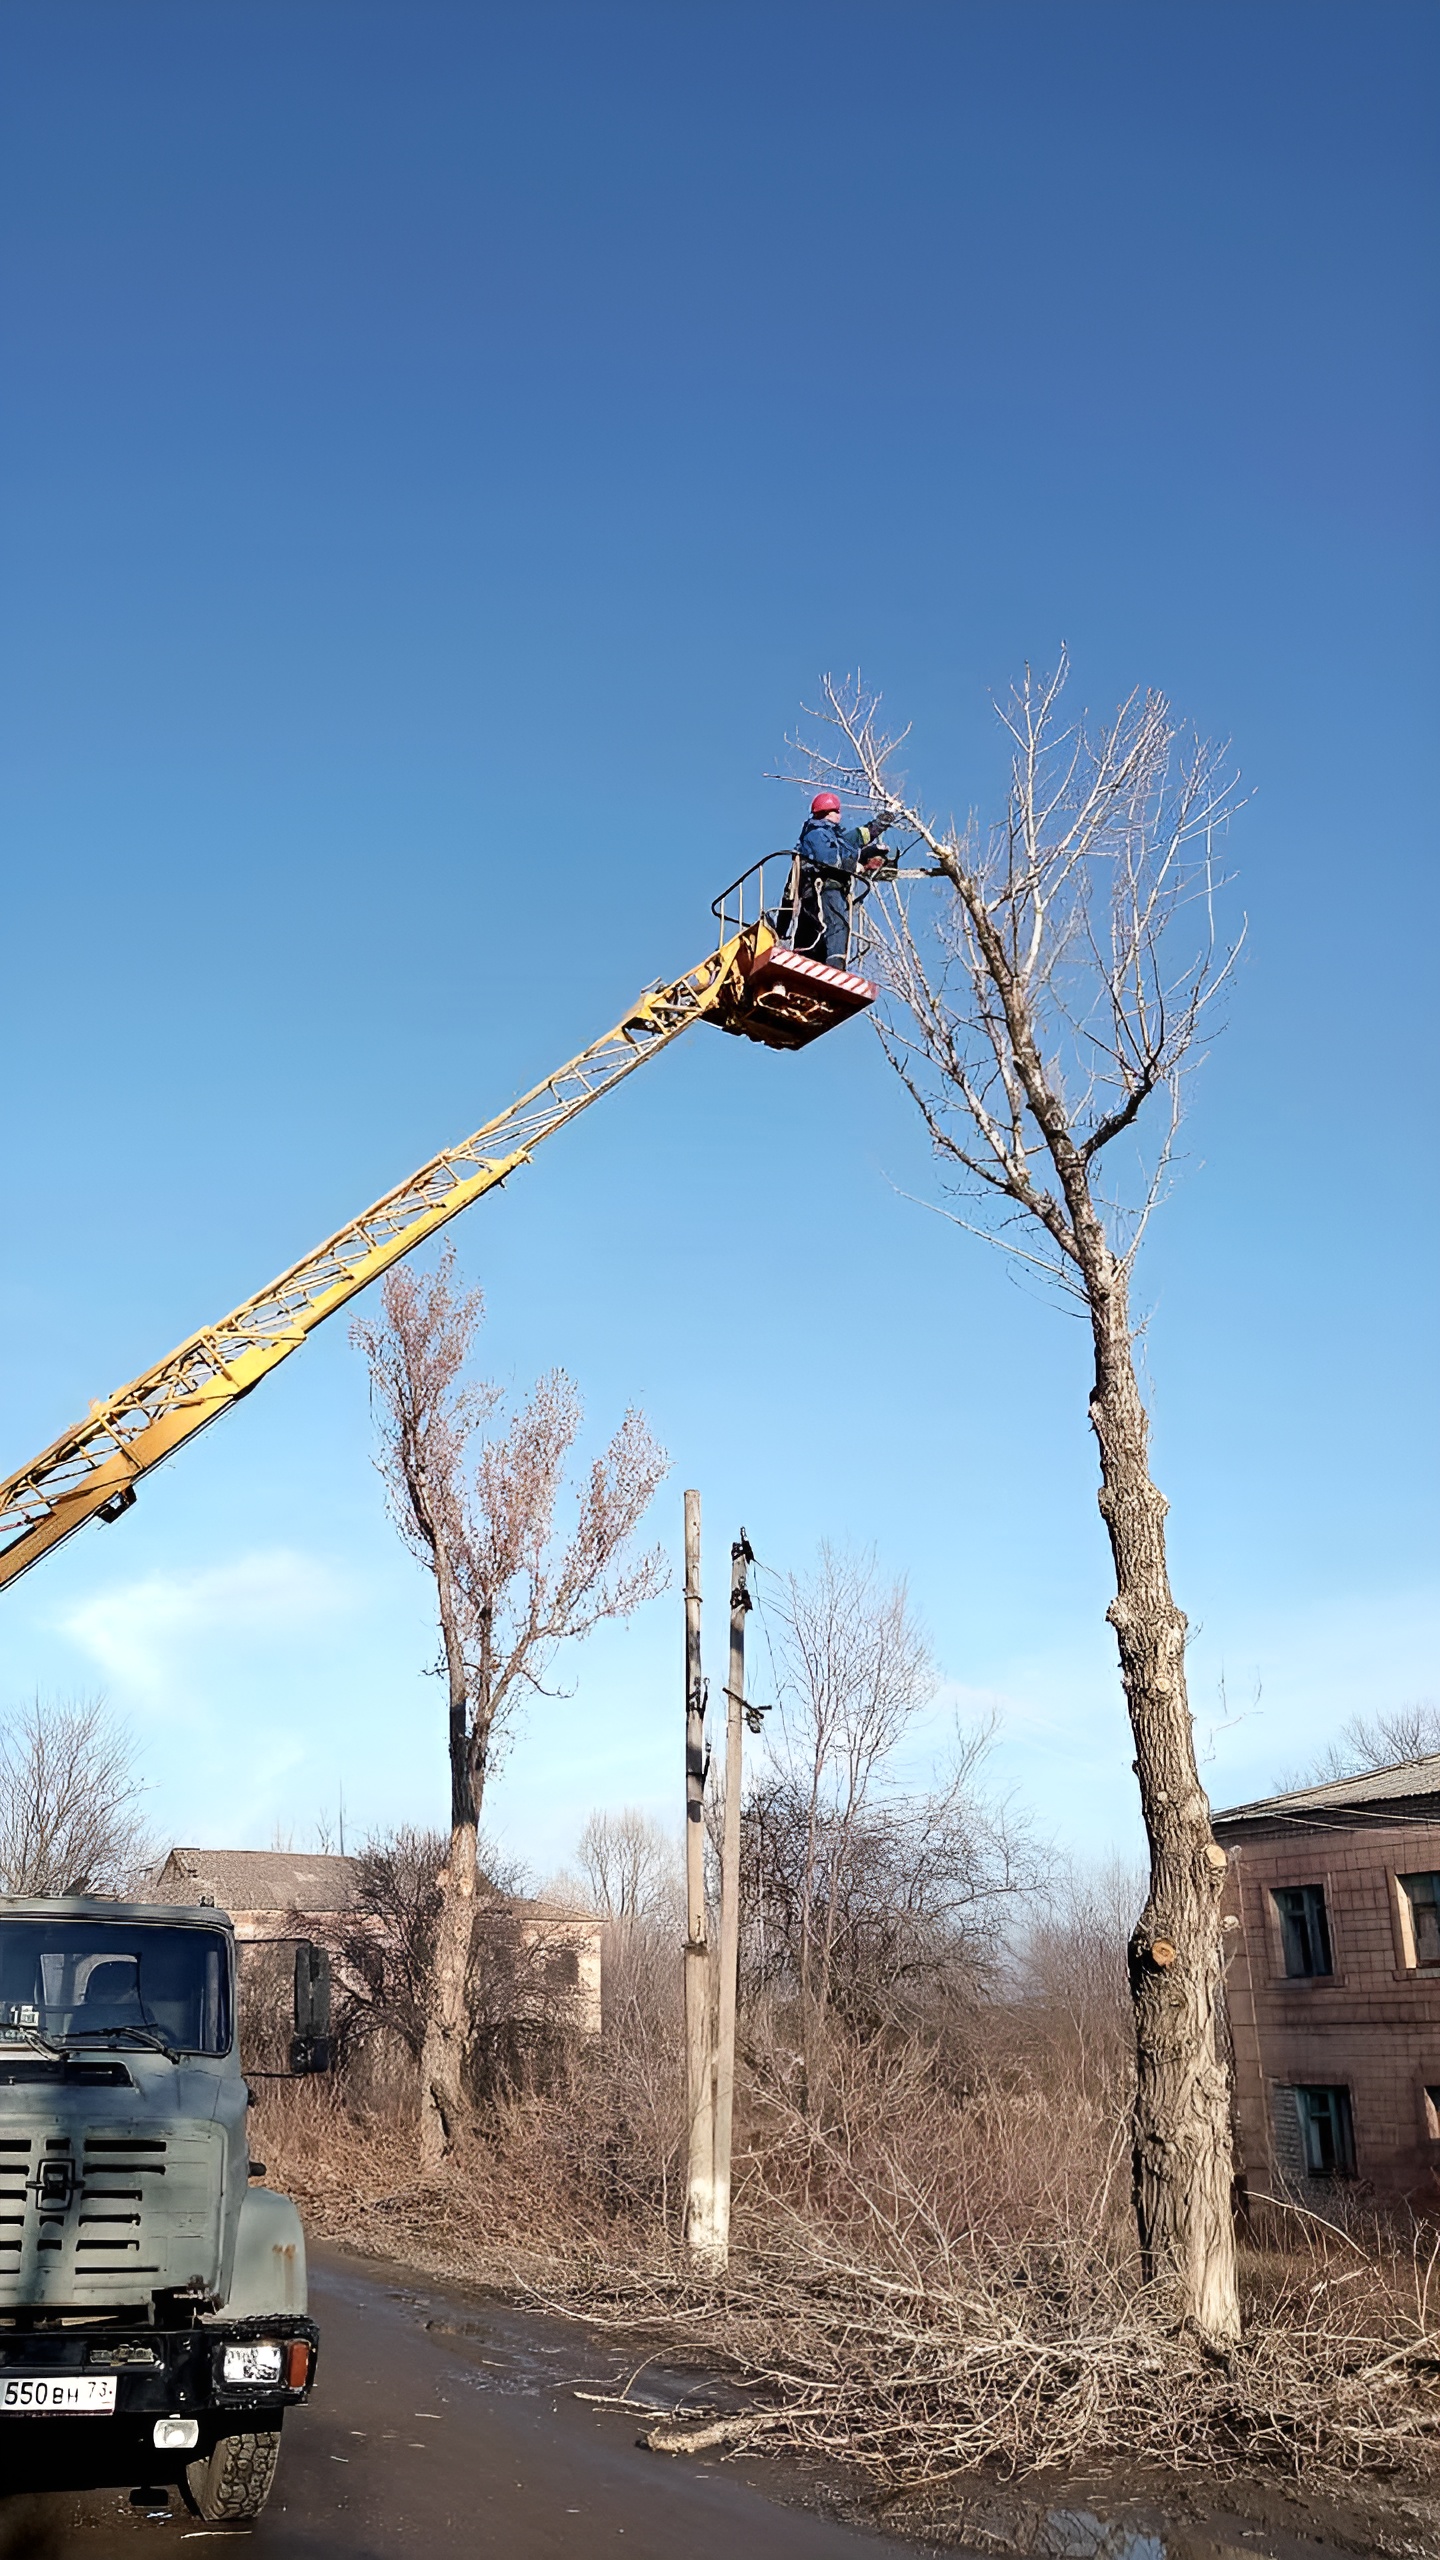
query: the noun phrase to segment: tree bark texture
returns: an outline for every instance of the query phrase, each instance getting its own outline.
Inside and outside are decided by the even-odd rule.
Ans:
[[[1088,1275],[1097,1366],[1089,1411],[1102,1462],[1099,1503],[1114,1559],[1116,1595],[1109,1608],[1136,1749],[1135,1767],[1151,1854],[1150,1894],[1129,1943],[1129,1972],[1137,2039],[1137,2082],[1133,2135],[1134,2198],[1145,2276],[1170,2293],[1198,2331],[1224,2343],[1239,2337],[1239,2313],[1232,2198],[1233,2170],[1229,2078],[1222,2056],[1220,1912],[1226,1861],[1211,1832],[1210,1809],[1196,1767],[1184,1663],[1186,1621],[1170,1590],[1164,1524],[1168,1505],[1149,1473],[1147,1419],[1136,1375],[1124,1276],[1111,1261],[1108,1273]]]
[[[462,2105],[463,2071],[469,2037],[468,1991],[477,1886],[478,1804],[468,1727],[468,1678],[454,1595],[444,1544],[436,1540],[435,1566],[448,1685],[451,1816],[449,1854],[441,1879],[441,1895],[420,2079],[420,2152],[423,2166],[436,2168],[454,2139]]]
[[[477,1833],[473,1824],[452,1827],[447,1865],[442,1879],[442,1902],[436,1936],[430,2013],[427,2019],[422,2064],[420,2143],[422,2165],[436,2167],[455,2138],[462,2104],[462,2078],[469,2033],[468,1989],[477,1882]]]

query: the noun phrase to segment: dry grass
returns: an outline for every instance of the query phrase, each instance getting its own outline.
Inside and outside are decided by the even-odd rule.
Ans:
[[[366,2251],[403,2259],[418,2268],[526,2290],[575,2265],[603,2262],[612,2242],[619,2260],[631,2261],[637,2254],[604,2206],[602,2162],[573,2147],[539,2102],[508,2107],[488,2139],[477,2134],[436,2174],[421,2172],[414,2126],[382,2115],[355,2113],[320,2086],[303,2084],[266,2095],[257,2106],[252,2135],[273,2181],[294,2196],[312,2233]]]
[[[836,2091],[835,2125],[821,2139],[774,2095],[752,2096],[729,2280],[697,2286],[675,2246],[666,2164],[631,2159],[606,2086],[593,2082],[498,2107],[441,2175],[422,2181],[408,2127],[356,2117],[313,2087],[275,2092],[257,2129],[273,2175],[296,2194],[315,2232],[437,2272],[503,2287],[569,2316],[679,2348],[743,2381],[755,2410],[720,2437],[841,2456],[887,2487],[932,2483],[986,2466],[1015,2475],[1123,2459],[1178,2471],[1414,2472],[1432,2458],[1440,2411],[1440,2320],[1434,2235],[1406,2244],[1376,2228],[1365,2241],[1301,2224],[1298,2249],[1246,2257],[1247,2331],[1239,2351],[1222,2359],[1174,2324],[1137,2279],[1124,2188],[1124,2142],[1104,2101],[996,2085],[946,2097],[905,2057]]]

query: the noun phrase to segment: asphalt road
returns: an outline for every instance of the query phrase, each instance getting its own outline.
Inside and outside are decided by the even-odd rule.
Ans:
[[[590,2560],[598,2552],[638,2560],[896,2560],[901,2546],[780,2500],[800,2485],[758,2462],[650,2455],[636,2446],[637,2418],[576,2399],[575,2387],[615,2394],[635,2371],[634,2349],[416,2280],[325,2250],[312,2261],[312,2307],[323,2332],[320,2370],[313,2400],[288,2418],[277,2483],[265,2515],[253,2526],[203,2526],[173,2490],[159,2514],[132,2508],[124,2491],[0,2497],[0,2560],[135,2560],[173,2544],[243,2540],[264,2560],[391,2560],[391,2555],[495,2555],[495,2560]],[[649,2367],[632,2382],[633,2396],[671,2403],[696,2389],[696,2377]]]

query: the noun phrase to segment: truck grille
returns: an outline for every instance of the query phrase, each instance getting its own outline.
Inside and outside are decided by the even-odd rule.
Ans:
[[[135,2260],[134,2272],[154,2273],[154,2266],[140,2264],[146,2203],[158,2193],[156,2182],[166,2177],[166,2143],[162,2140],[89,2135],[85,2137],[74,2248],[76,2272],[115,2266],[118,2257],[129,2255]]]
[[[89,2132],[0,2135],[0,2304],[131,2302],[164,2288],[217,2281],[223,2150],[218,2127],[195,2123],[164,2137],[112,2128]]]

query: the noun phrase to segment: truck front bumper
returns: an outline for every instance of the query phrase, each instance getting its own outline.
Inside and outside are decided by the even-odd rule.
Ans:
[[[172,2417],[275,2423],[287,2408],[306,2399],[313,2385],[319,2342],[318,2328],[306,2317],[284,2314],[234,2321],[206,2320],[181,2328],[85,2329],[67,2332],[7,2330],[0,2334],[0,2459],[9,2427],[34,2417],[41,2426],[94,2424],[88,2415],[65,2421],[26,2405],[25,2381],[74,2377],[115,2379],[114,2417],[137,2420]],[[269,2345],[279,2347],[279,2376],[268,2369],[260,2380],[226,2379],[226,2351],[253,2351],[230,2355],[231,2372],[255,2365],[254,2349]],[[259,2360],[273,2369],[274,2357]]]

